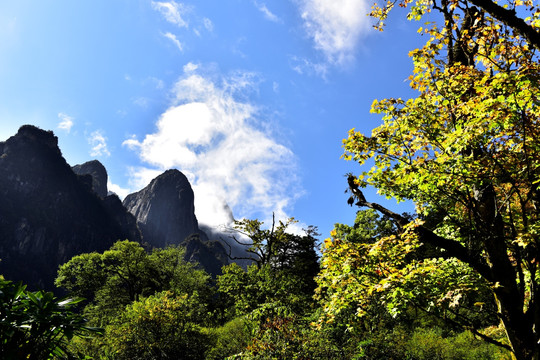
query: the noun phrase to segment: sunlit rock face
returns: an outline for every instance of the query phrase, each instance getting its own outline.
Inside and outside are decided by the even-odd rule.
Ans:
[[[143,235],[143,241],[153,247],[164,247],[168,245],[184,245],[186,249],[186,260],[199,262],[207,271],[213,274],[218,274],[222,265],[228,263],[225,250],[221,244],[217,242],[209,241],[208,236],[199,229],[194,207],[194,193],[186,176],[177,170],[168,170],[155,179],[146,187],[138,192],[129,195],[124,199],[123,203],[127,210],[136,217],[140,229]]]
[[[52,132],[42,130],[34,126],[26,125],[19,129],[18,133],[0,144],[0,271],[7,279],[24,281],[31,288],[52,289],[58,266],[80,253],[106,250],[118,239],[142,240],[134,218],[121,205],[119,199],[112,198],[103,200],[92,188],[92,179],[87,176],[77,176],[64,159],[58,146],[58,139]]]

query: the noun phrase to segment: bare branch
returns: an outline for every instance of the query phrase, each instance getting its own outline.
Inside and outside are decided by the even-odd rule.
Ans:
[[[230,244],[224,239],[221,236],[220,239],[228,248],[228,250],[227,257],[231,260],[248,260],[256,262],[257,260],[251,257],[232,256],[232,248]],[[239,241],[233,236],[229,237],[235,240],[238,244],[245,245],[249,245],[243,243]],[[245,250],[248,252],[259,255],[251,251]]]

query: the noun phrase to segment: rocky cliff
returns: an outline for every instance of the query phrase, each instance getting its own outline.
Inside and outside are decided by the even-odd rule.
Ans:
[[[92,177],[76,175],[63,157],[58,146],[58,138],[51,132],[42,130],[30,125],[25,125],[19,129],[18,133],[0,144],[0,273],[9,279],[25,281],[32,288],[40,288],[51,289],[58,266],[76,255],[84,252],[103,251],[111,246],[118,239],[142,240],[134,218],[122,207],[118,198],[114,196],[102,199],[102,189],[97,193],[92,190]]]
[[[199,262],[207,271],[213,274],[220,273],[221,266],[228,263],[226,252],[222,245],[217,242],[209,241],[207,235],[199,227],[194,210],[194,194],[188,179],[179,170],[168,170],[155,179],[146,187],[140,191],[129,195],[124,199],[123,203],[127,210],[135,216],[143,236],[143,241],[153,247],[162,247],[180,244],[185,246],[187,260]]]
[[[74,173],[81,176],[90,175],[91,183],[91,187],[96,194],[102,198],[106,197],[108,192],[107,189],[108,174],[104,166],[97,160],[93,160],[71,167]]]
[[[124,207],[136,218],[143,235],[144,241],[154,247],[164,247],[171,244],[178,244],[185,240],[190,235],[199,233],[198,223],[194,213],[194,194],[188,179],[179,170],[168,170],[156,178],[145,188],[126,197],[123,202]]]

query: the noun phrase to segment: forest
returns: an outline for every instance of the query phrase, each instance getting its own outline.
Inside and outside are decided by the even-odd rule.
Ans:
[[[366,135],[352,129],[343,141],[343,160],[358,162],[358,174],[347,174],[344,185],[357,212],[354,224],[336,224],[331,237],[319,242],[316,227],[308,227],[303,236],[287,232],[295,219],[264,224],[256,219],[236,221],[230,237],[243,236],[251,239],[246,251],[253,263],[245,268],[233,263],[222,268],[222,274],[213,278],[194,264],[183,260],[184,248],[174,246],[149,251],[136,242],[118,241],[108,251],[77,255],[59,268],[55,285],[69,295],[61,299],[46,291],[28,291],[23,284],[0,280],[0,356],[5,359],[491,359],[540,359],[540,209],[540,61],[540,5],[531,0],[393,0],[372,6],[371,15],[382,32],[389,15],[406,14],[408,20],[419,22],[425,46],[409,51],[415,69],[408,79],[417,96],[411,99],[391,98],[374,101],[370,111],[381,116],[381,124]],[[361,188],[375,187],[382,196],[415,203],[415,214],[400,214],[364,197]]]

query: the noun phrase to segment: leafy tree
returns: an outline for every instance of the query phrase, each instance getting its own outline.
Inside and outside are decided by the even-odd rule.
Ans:
[[[455,331],[461,330],[454,322],[456,316],[452,311],[456,305],[448,303],[458,298],[460,316],[465,314],[480,328],[497,323],[497,318],[485,315],[495,313],[495,307],[486,288],[481,291],[462,291],[454,295],[456,280],[464,276],[451,268],[455,264],[447,263],[424,269],[424,273],[409,276],[411,265],[437,254],[437,249],[426,246],[412,251],[405,246],[395,247],[395,241],[398,230],[391,220],[370,209],[358,211],[353,227],[337,223],[332,233],[333,239],[327,239],[324,244],[321,268],[317,281],[316,297],[323,311],[316,324],[317,330],[331,337],[334,343],[342,343],[342,348],[352,350],[351,344],[357,343],[357,354],[363,354],[368,358],[405,359],[409,342],[414,342],[410,335],[420,331],[435,331],[444,325],[446,336],[430,334],[444,344],[452,341],[444,339]],[[397,277],[401,279],[399,288],[392,283],[387,278]],[[463,354],[463,349],[453,349],[449,345],[444,351]],[[480,350],[471,344],[467,351],[473,352]],[[428,352],[430,348],[425,346],[417,352]],[[436,297],[443,292],[447,297],[442,300]],[[478,312],[475,303],[482,306],[484,311]],[[466,304],[475,311],[467,313]],[[438,305],[428,313],[424,309]],[[487,351],[500,352],[487,347]]]
[[[295,218],[290,218],[284,222],[280,220],[277,226],[274,216],[270,229],[263,229],[264,223],[256,219],[252,220],[246,219],[235,222],[233,231],[249,239],[247,243],[239,241],[234,234],[230,238],[246,247],[246,251],[251,256],[243,258],[253,261],[259,269],[266,266],[276,273],[288,274],[297,279],[297,289],[304,293],[311,293],[315,287],[314,278],[318,272],[318,256],[316,251],[317,243],[317,228],[313,226],[304,229],[306,235],[298,235],[287,232],[288,227],[296,222]]]
[[[383,115],[383,123],[368,136],[352,130],[345,142],[345,158],[362,164],[371,159],[375,165],[350,181],[350,188],[358,205],[378,210],[396,222],[401,236],[390,236],[356,250],[358,264],[346,259],[348,267],[368,267],[380,271],[342,288],[342,298],[351,296],[361,303],[376,291],[385,294],[388,311],[396,314],[405,308],[404,304],[414,302],[427,312],[450,314],[449,319],[488,341],[511,349],[516,359],[540,359],[539,335],[536,329],[540,328],[539,233],[540,126],[540,67],[538,62],[540,7],[531,1],[509,1],[506,7],[489,0],[443,0],[439,1],[399,0],[389,2],[382,7],[375,6],[372,14],[382,23],[394,5],[409,8],[408,19],[420,19],[427,13],[441,14],[441,25],[433,21],[419,31],[429,37],[424,47],[410,52],[415,64],[410,86],[419,92],[418,97],[410,100],[388,99],[373,102],[372,111]],[[475,293],[490,291],[496,306],[495,314],[507,333],[508,345],[493,338],[479,328],[471,314],[491,311],[491,307],[478,303],[470,304],[465,300]],[[385,196],[415,202],[421,220],[412,221],[376,203],[368,202],[359,189],[368,185],[374,186]],[[437,256],[424,256],[407,263],[408,254],[417,253],[428,245],[438,250]],[[350,253],[339,247],[348,245],[336,239],[327,243],[327,251]],[[329,310],[340,308],[343,304],[337,296]]]
[[[8,281],[0,277],[0,358],[5,359],[32,359],[69,358],[70,354],[67,348],[68,341],[75,336],[87,336],[100,332],[100,329],[86,327],[86,320],[80,315],[73,311],[74,305],[78,303],[81,299],[72,298],[58,299],[50,292],[39,291],[35,292],[27,291],[25,285]]]
[[[389,218],[381,218],[373,209],[358,211],[353,227],[343,224],[336,224],[332,232],[333,240],[327,239],[323,245],[323,256],[321,260],[321,270],[316,279],[318,285],[315,296],[324,311],[318,322],[319,328],[332,329],[345,337],[345,332],[355,332],[361,335],[379,330],[387,324],[391,327],[395,325],[385,311],[377,292],[360,296],[360,292],[369,291],[371,285],[374,280],[380,280],[384,278],[383,272],[387,270],[382,264],[379,251],[371,257],[367,250],[374,250],[377,243],[390,236],[397,234],[397,229]],[[408,262],[407,253],[403,252],[401,261]],[[397,260],[385,250],[380,252],[387,254],[390,259]],[[362,318],[357,318],[360,313]]]
[[[314,279],[318,271],[318,256],[315,249],[316,243],[316,230],[310,227],[304,236],[287,233],[287,227],[294,222],[294,218],[284,222],[279,222],[277,227],[274,220],[270,229],[262,229],[263,223],[257,220],[244,220],[235,222],[235,231],[249,238],[251,242],[245,244],[251,260],[256,263],[249,266],[246,271],[234,263],[223,267],[223,273],[217,280],[218,290],[222,296],[232,308],[233,313],[237,316],[248,314],[257,309],[260,317],[270,316],[269,311],[283,315],[284,312],[301,313],[309,306],[316,285]],[[233,236],[235,240],[241,243],[237,238]]]
[[[294,266],[302,256],[307,259],[312,259],[315,255],[314,245],[316,241],[315,236],[319,235],[316,227],[310,226],[305,230],[306,236],[299,236],[287,232],[288,227],[297,222],[294,218],[290,218],[285,221],[280,221],[276,224],[275,217],[273,214],[272,224],[270,228],[266,229],[262,227],[265,223],[255,219],[244,219],[239,221],[235,221],[233,228],[229,230],[231,239],[238,244],[245,247],[245,251],[250,255],[243,257],[230,257],[234,260],[249,260],[255,263],[259,268],[269,263],[274,268],[282,268]],[[247,240],[241,241],[236,235],[240,235]]]
[[[147,253],[139,243],[127,241],[118,241],[108,250],[101,254],[97,253],[83,254],[76,256],[60,267],[56,281],[56,285],[67,289],[70,293],[80,296],[85,296],[90,300],[85,308],[85,312],[94,323],[103,326],[111,322],[126,306],[142,297],[146,297],[161,291],[170,290],[178,294],[192,294],[197,291],[201,300],[208,303],[212,296],[209,284],[210,278],[203,270],[196,269],[194,264],[189,263],[184,260],[185,249],[178,247],[170,247],[163,249],[154,249],[151,253]]]
[[[292,356],[300,350],[292,348],[300,346],[305,336],[290,336],[294,334],[301,334],[306,329],[305,321],[300,319],[314,309],[313,292],[316,285],[314,280],[319,268],[316,250],[315,228],[310,227],[303,236],[287,233],[287,227],[295,221],[291,218],[285,222],[273,223],[269,230],[262,228],[263,223],[257,220],[245,220],[236,222],[233,239],[244,245],[236,236],[240,234],[252,240],[246,244],[248,258],[254,262],[245,269],[235,263],[222,267],[222,274],[217,279],[218,292],[225,306],[225,319],[234,319],[228,324],[237,324],[241,322],[250,335],[247,339],[240,335],[246,333],[236,331],[232,340],[237,344],[241,343],[243,348],[226,348],[229,354],[237,354],[231,358],[246,359],[259,359],[274,358],[280,354],[281,358],[296,358]],[[225,348],[221,339],[210,353],[213,357],[217,348]],[[275,343],[266,348],[276,338],[282,339],[279,344]],[[286,324],[275,327],[271,324]],[[292,329],[298,325],[298,331]],[[272,346],[276,351],[269,351]]]
[[[246,271],[236,264],[233,263],[223,267],[223,274],[218,277],[217,281],[218,291],[226,306],[226,318],[230,319],[239,316],[249,315],[251,319],[263,321],[268,317],[281,316],[287,316],[293,313],[306,311],[311,301],[311,293],[301,293],[301,287],[297,287],[299,280],[284,273],[274,271],[267,265],[260,268],[251,264]]]
[[[69,345],[76,351],[101,358],[151,359],[172,358],[201,359],[210,342],[201,329],[201,324],[210,325],[214,320],[212,316],[215,299],[209,276],[204,270],[197,269],[195,265],[184,260],[185,252],[184,248],[177,246],[171,246],[164,249],[154,249],[149,254],[139,243],[127,241],[119,241],[103,253],[80,254],[59,268],[56,284],[75,294],[88,296],[89,301],[82,310],[92,323],[105,328],[105,335],[102,339],[79,340],[73,342]]]
[[[169,291],[165,291],[134,302],[127,306],[126,310],[107,330],[107,341],[108,353],[116,359],[184,359],[189,360],[204,359],[204,355],[210,342],[199,325],[206,316],[206,310],[196,293],[190,296],[188,294],[176,295]]]
[[[208,350],[205,355],[206,360],[220,360],[231,357],[244,351],[252,337],[251,323],[245,317],[238,317],[229,321],[220,327],[207,329],[206,332],[209,338],[213,340],[211,349]]]

